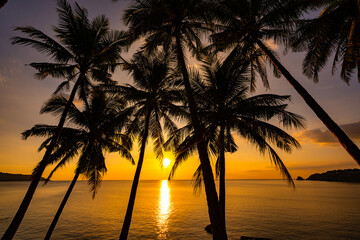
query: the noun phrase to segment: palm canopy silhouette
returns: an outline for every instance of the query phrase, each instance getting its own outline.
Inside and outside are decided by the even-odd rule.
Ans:
[[[141,37],[146,38],[143,47],[148,53],[157,50],[160,45],[166,52],[175,52],[177,61],[178,68],[182,75],[188,104],[190,111],[192,124],[198,139],[197,146],[203,172],[210,220],[212,224],[214,239],[227,239],[224,219],[221,214],[215,186],[214,178],[203,136],[204,130],[200,123],[196,105],[190,84],[188,71],[186,65],[187,59],[184,51],[187,49],[193,54],[197,54],[201,47],[201,35],[209,29],[206,20],[208,15],[206,10],[211,5],[211,1],[203,0],[136,0],[124,13],[123,19],[129,28],[129,32],[133,35],[134,39]]]
[[[321,5],[321,12],[317,18],[297,21],[297,33],[292,43],[293,49],[300,51],[306,50],[307,54],[303,62],[303,71],[305,75],[317,81],[319,80],[318,75],[319,72],[333,55],[332,70],[333,75],[339,65],[341,65],[341,77],[347,84],[350,81],[354,70],[358,70],[358,81],[360,81],[360,27],[359,23],[360,17],[360,3],[356,0],[351,0],[333,1],[323,0],[321,1],[314,1],[308,8],[312,10],[317,9],[319,4]]]
[[[72,104],[67,115],[68,125],[74,127],[64,127],[55,146],[48,165],[58,163],[48,176],[45,182],[49,181],[55,171],[64,166],[74,158],[78,156],[77,166],[73,180],[58,210],[46,235],[45,239],[50,239],[52,233],[75,184],[80,174],[85,176],[88,180],[89,185],[94,197],[100,185],[102,177],[107,171],[105,161],[104,152],[117,152],[123,157],[135,164],[130,152],[132,145],[127,136],[119,132],[125,125],[129,117],[130,111],[123,111],[124,102],[118,98],[97,91],[91,94],[89,104],[83,111]],[[39,151],[47,148],[56,130],[57,126],[53,126],[44,124],[39,124],[22,133],[23,138],[26,139],[31,136],[48,137],[39,147]],[[42,109],[42,113],[52,113],[58,118],[62,113],[67,104],[67,99],[61,96],[55,96],[48,101]]]
[[[134,165],[134,161],[130,153],[132,145],[127,136],[119,131],[126,126],[126,123],[131,115],[131,111],[123,109],[125,105],[124,100],[120,99],[116,96],[107,94],[96,89],[89,97],[90,100],[89,105],[82,110],[72,103],[67,116],[67,125],[74,127],[63,127],[59,138],[47,165],[57,164],[47,178],[45,183],[49,181],[55,171],[64,166],[75,157],[79,155],[76,173],[83,174],[88,178],[94,197],[101,181],[101,175],[106,172],[104,152],[117,152],[123,157],[130,160]],[[42,124],[38,124],[30,129],[23,132],[22,136],[25,140],[31,136],[44,137],[48,137],[41,145],[38,150],[40,151],[47,148],[55,132],[57,126]],[[50,113],[59,118],[67,104],[68,100],[62,96],[54,96],[42,106],[41,113]]]
[[[33,47],[38,51],[50,57],[53,62],[34,62],[29,65],[37,70],[35,77],[42,79],[48,77],[67,79],[59,85],[55,92],[70,89],[70,83],[75,82],[65,107],[56,130],[40,164],[24,198],[14,218],[2,238],[7,240],[13,238],[23,218],[32,198],[42,174],[49,160],[64,123],[71,104],[75,97],[76,93],[88,105],[86,99],[89,91],[97,82],[109,84],[115,83],[111,80],[111,74],[117,66],[121,51],[128,42],[125,33],[109,29],[109,21],[104,15],[97,17],[90,21],[88,18],[86,9],[82,8],[77,4],[73,7],[65,0],[58,0],[58,9],[59,21],[58,26],[53,27],[56,39],[52,38],[41,31],[31,26],[14,28],[27,36],[25,37],[16,37],[12,38],[12,43]]]
[[[294,25],[309,4],[309,1],[304,1],[304,6],[300,5],[302,1],[280,0],[265,1],[266,0],[225,0],[220,2],[214,10],[214,14],[220,23],[219,31],[210,36],[216,47],[220,50],[230,49],[234,47],[235,52],[239,43],[243,52],[254,52],[257,48],[261,49],[270,61],[295,89],[329,130],[339,141],[345,149],[353,158],[360,165],[360,150],[354,143],[332,119],[306,90],[287,70],[280,62],[274,53],[264,42],[265,40],[272,39],[277,43],[288,44]],[[254,49],[252,50],[243,50],[243,46],[246,49]]]
[[[206,130],[206,138],[209,150],[217,160],[216,166],[220,179],[219,195],[220,203],[225,217],[225,152],[235,152],[237,147],[232,136],[233,132],[242,137],[255,146],[261,154],[268,154],[271,160],[288,182],[290,186],[295,187],[290,174],[279,156],[271,145],[290,153],[293,147],[300,148],[300,146],[298,142],[283,130],[267,122],[272,119],[277,118],[284,128],[294,127],[297,128],[304,126],[303,118],[286,110],[287,106],[284,102],[290,99],[290,96],[282,96],[271,94],[266,94],[249,96],[251,81],[251,67],[248,61],[244,58],[221,61],[214,55],[207,55],[202,58],[201,74],[195,71],[192,77],[193,86],[199,108],[199,113]],[[176,147],[176,159],[169,177],[172,177],[179,165],[185,161],[194,150],[194,144],[196,140],[193,133],[190,133],[180,145]],[[200,166],[194,175],[195,179],[195,187],[200,187],[203,181]],[[188,131],[190,127],[186,126],[183,131]],[[179,135],[180,131],[176,131],[174,135]]]
[[[111,87],[110,90],[119,94],[127,100],[128,108],[133,110],[131,122],[127,127],[127,133],[129,136],[138,137],[140,144],[140,153],[130,195],[127,209],[120,237],[120,239],[127,239],[131,221],[136,195],[137,188],[143,163],[146,145],[148,138],[151,137],[154,141],[154,151],[157,158],[162,159],[163,155],[164,132],[169,131],[173,131],[177,128],[172,116],[179,120],[183,115],[183,111],[178,104],[181,100],[181,92],[177,74],[173,70],[170,63],[171,58],[163,53],[157,53],[147,56],[142,53],[136,53],[131,61],[124,60],[122,67],[131,74],[134,85],[116,86]]]
[[[0,10],[7,2],[7,0],[0,0]]]

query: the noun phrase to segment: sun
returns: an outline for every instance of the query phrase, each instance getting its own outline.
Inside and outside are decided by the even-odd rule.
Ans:
[[[168,167],[170,165],[171,161],[170,159],[166,158],[164,158],[163,161],[163,163],[162,163],[164,167]]]

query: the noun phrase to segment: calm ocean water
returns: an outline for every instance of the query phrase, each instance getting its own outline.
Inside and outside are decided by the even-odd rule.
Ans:
[[[277,240],[360,239],[360,184],[300,181],[296,181],[296,191],[291,190],[282,180],[229,180],[227,184],[227,229],[230,239],[238,239],[242,236],[265,237]],[[174,181],[169,184],[165,181],[140,181],[132,222],[130,230],[129,239],[211,239],[211,236],[204,231],[204,227],[209,223],[206,204],[205,194],[193,195],[191,181]],[[53,234],[53,239],[118,239],[125,212],[132,181],[104,181],[95,199],[92,199],[86,182],[80,180],[76,185]],[[14,239],[42,239],[70,182],[64,181],[54,181],[43,187],[39,187],[27,213]],[[0,237],[5,231],[20,203],[29,183],[25,182],[0,182]]]

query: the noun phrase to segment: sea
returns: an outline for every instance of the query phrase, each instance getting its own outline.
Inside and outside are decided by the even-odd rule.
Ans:
[[[226,225],[229,239],[239,239],[243,236],[269,238],[275,240],[326,240],[338,239],[360,240],[360,183],[344,183],[309,181],[296,181],[296,189],[291,189],[283,180],[226,180]],[[212,239],[212,236],[205,231],[204,227],[209,224],[208,212],[204,190],[194,194],[191,181],[175,181],[169,182],[165,180],[147,181],[140,181],[137,194],[129,235],[129,239]],[[126,209],[132,181],[104,181],[95,198],[93,199],[86,181],[78,181],[66,205],[51,239],[118,239]],[[14,239],[28,240],[43,239],[54,215],[70,183],[69,181],[52,181],[45,186],[39,185],[31,204]],[[16,211],[27,189],[29,182],[0,182],[0,236],[4,233]]]

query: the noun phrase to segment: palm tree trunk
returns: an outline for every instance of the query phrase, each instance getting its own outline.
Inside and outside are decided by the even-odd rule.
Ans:
[[[127,239],[130,226],[132,217],[132,214],[134,206],[136,195],[139,179],[142,167],[144,156],[146,144],[147,139],[148,135],[149,124],[151,111],[148,109],[145,120],[144,134],[143,136],[139,158],[136,170],[133,181],[130,195],[127,209],[120,236],[119,240],[125,240]]]
[[[64,208],[71,193],[79,176],[79,171],[76,171],[76,173],[65,195],[62,201],[54,218],[52,222],[44,239],[45,240],[49,240],[51,236],[61,214]]]
[[[219,198],[220,206],[222,210],[223,218],[224,216],[224,221],[226,220],[225,215],[225,170],[225,153],[224,140],[224,136],[225,128],[223,123],[220,128],[220,135],[219,139],[220,151],[219,159],[220,165],[220,175]]]
[[[206,144],[204,140],[204,130],[201,125],[199,119],[196,105],[194,97],[192,91],[187,70],[185,63],[185,58],[183,53],[181,41],[181,37],[180,33],[178,29],[175,35],[176,39],[176,48],[178,63],[183,76],[183,79],[191,116],[192,124],[194,128],[195,134],[199,141],[197,144],[198,151],[202,169],[205,188],[208,206],[208,210],[211,224],[212,227],[213,239],[219,239],[223,240],[227,239],[224,217],[222,215],[220,208],[217,194],[213,174],[208,155],[207,148]]]
[[[18,228],[21,223],[24,216],[32,199],[38,184],[50,158],[51,154],[60,134],[65,122],[66,117],[70,107],[73,101],[78,87],[80,83],[81,77],[83,75],[80,75],[73,88],[67,104],[65,107],[57,127],[53,136],[51,142],[44,155],[44,156],[36,170],[34,175],[32,176],[32,180],[24,198],[17,212],[9,226],[3,236],[2,235],[2,240],[12,240]]]
[[[332,119],[316,101],[306,90],[286,69],[260,40],[255,40],[258,45],[265,53],[272,62],[277,68],[284,76],[295,89],[302,97],[310,108],[311,108],[318,117],[335,137],[337,138],[340,143],[356,162],[360,165],[360,151],[358,147]]]

